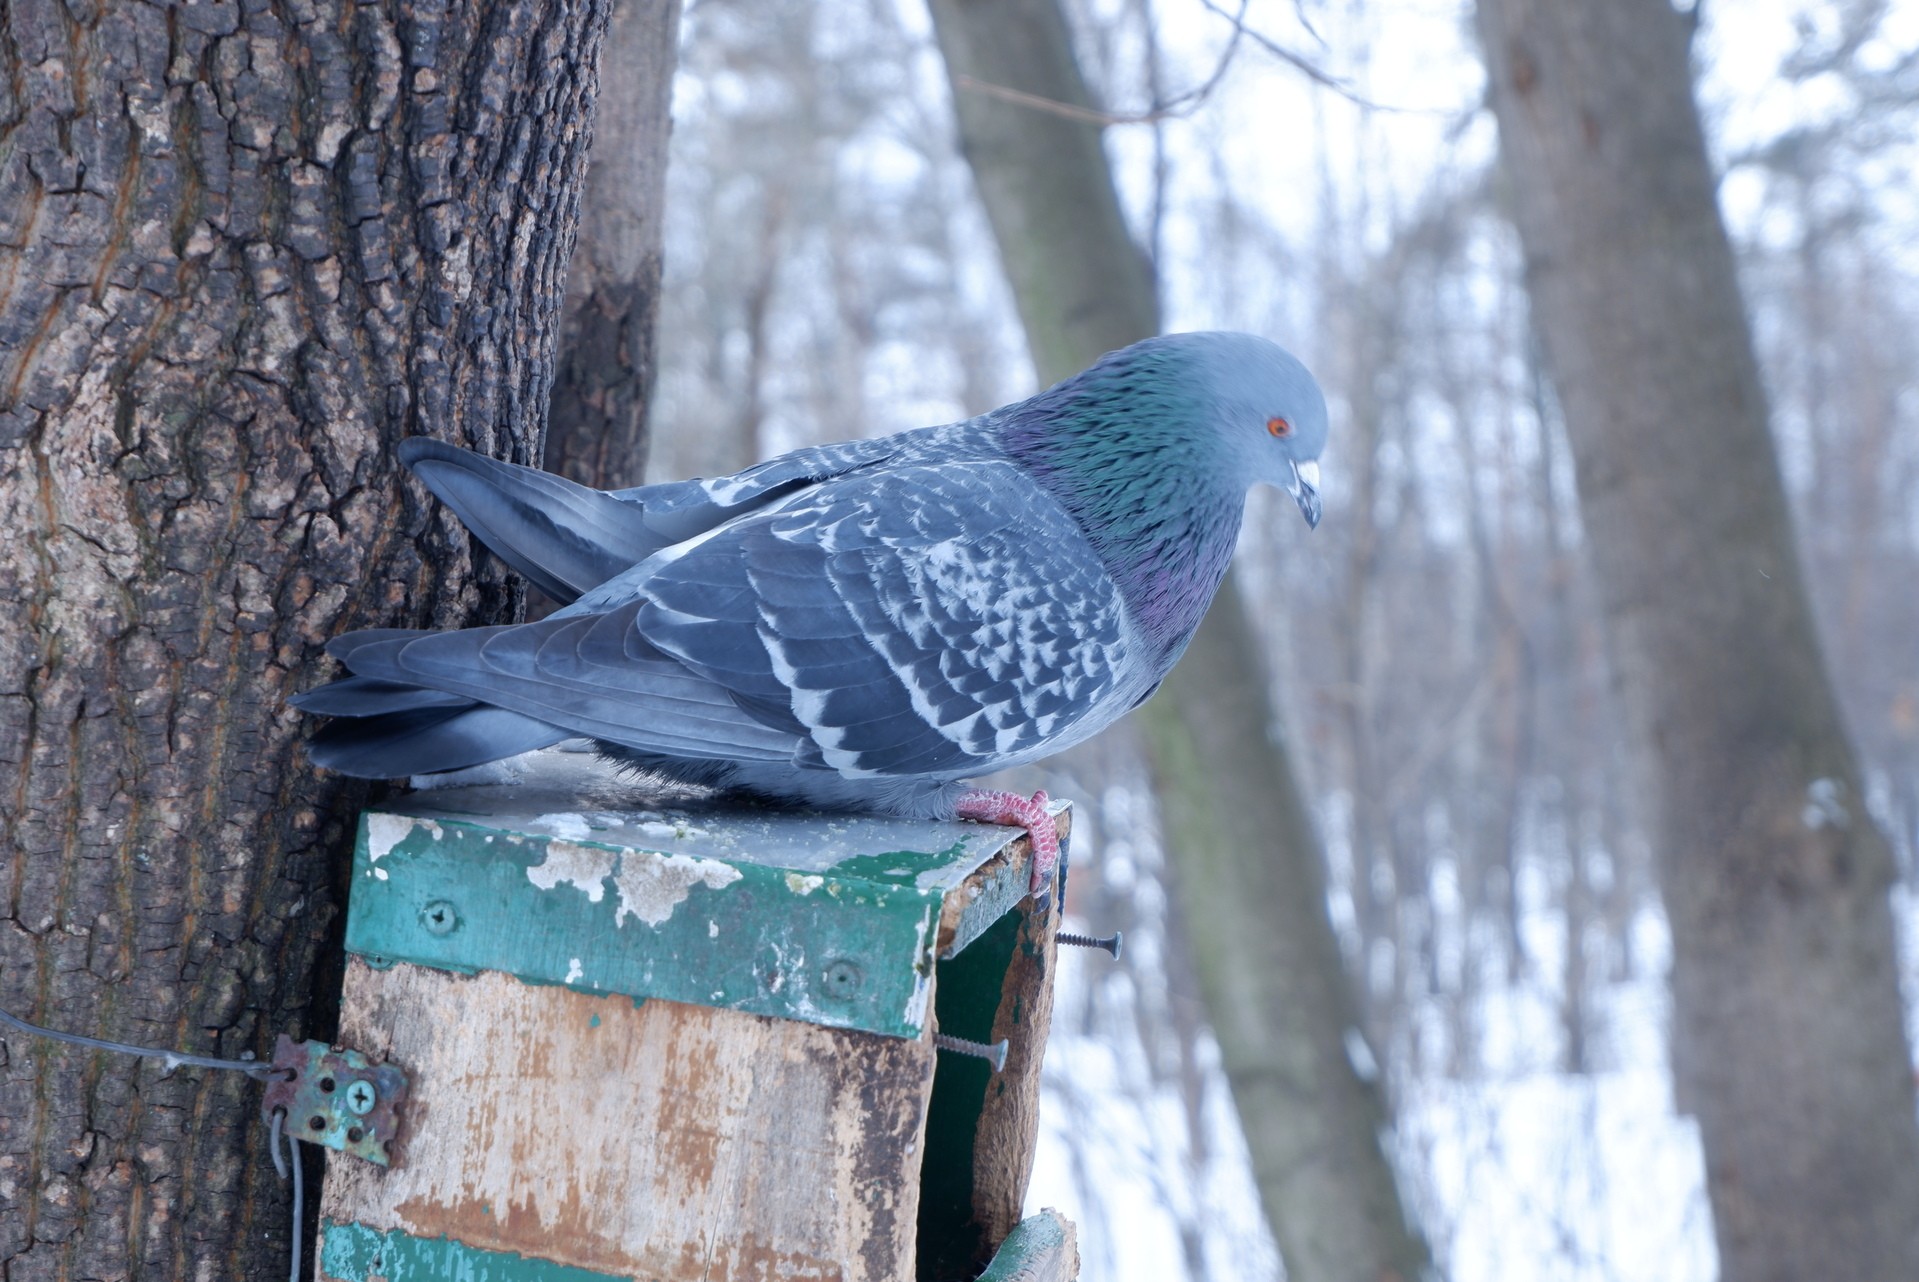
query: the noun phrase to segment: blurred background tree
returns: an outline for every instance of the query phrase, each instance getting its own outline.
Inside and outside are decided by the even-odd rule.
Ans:
[[[1512,210],[1523,243],[1532,307],[1563,406],[1608,634],[1613,645],[1674,945],[1672,1062],[1680,1106],[1699,1120],[1722,1278],[1898,1278],[1919,1275],[1919,1135],[1889,896],[1895,873],[1891,851],[1862,800],[1862,777],[1820,651],[1769,425],[1768,405],[1691,91],[1688,20],[1663,0],[1480,0],[1479,10]]]

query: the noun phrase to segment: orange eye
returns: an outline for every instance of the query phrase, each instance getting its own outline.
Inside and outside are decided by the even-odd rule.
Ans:
[[[1269,419],[1266,426],[1269,433],[1276,438],[1285,438],[1291,435],[1293,429],[1289,421],[1282,417],[1275,417]]]

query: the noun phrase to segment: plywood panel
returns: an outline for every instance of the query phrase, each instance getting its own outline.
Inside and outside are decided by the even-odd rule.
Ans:
[[[535,1256],[616,1275],[715,1282],[781,1279],[892,1280],[911,1276],[925,1111],[935,1060],[929,1040],[907,1040],[660,1000],[642,1004],[528,984],[494,971],[465,976],[399,963],[381,970],[349,960],[341,1040],[407,1068],[413,1095],[392,1170],[341,1160],[330,1165],[322,1210],[327,1219]]]

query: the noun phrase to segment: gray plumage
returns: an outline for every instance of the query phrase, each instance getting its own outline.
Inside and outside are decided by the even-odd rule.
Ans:
[[[1247,486],[1260,478],[1286,487],[1316,522],[1315,460],[1326,435],[1325,404],[1307,371],[1275,345],[1243,334],[1188,334],[1136,343],[1037,397],[961,423],[791,453],[730,477],[601,492],[419,437],[402,442],[399,455],[480,539],[565,608],[538,623],[434,633],[384,629],[346,634],[327,648],[353,675],[295,698],[297,707],[335,718],[310,741],[314,761],[347,774],[388,778],[467,767],[584,734],[618,758],[671,777],[809,804],[951,818],[966,777],[1041,758],[1101,730],[1151,694],[1188,641],[1229,562]]]

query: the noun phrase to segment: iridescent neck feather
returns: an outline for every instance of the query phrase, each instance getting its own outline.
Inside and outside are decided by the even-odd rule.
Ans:
[[[1235,473],[1223,435],[1206,417],[1212,403],[1176,362],[1148,359],[1111,360],[992,417],[1001,444],[1080,524],[1120,588],[1137,624],[1164,650],[1167,664],[1180,652],[1205,613],[1230,563],[1243,511],[1247,481]]]

